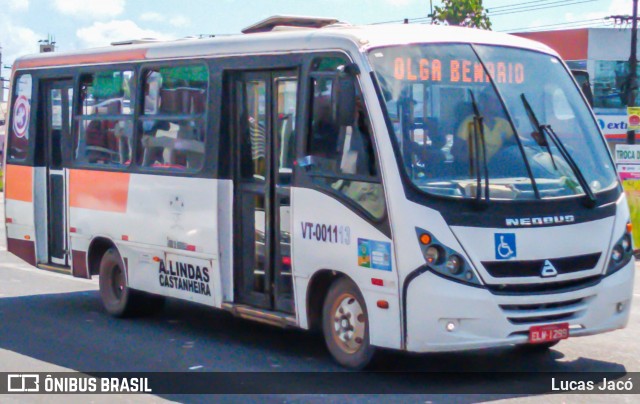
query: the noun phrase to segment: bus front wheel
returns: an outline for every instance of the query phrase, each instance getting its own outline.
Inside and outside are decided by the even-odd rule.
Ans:
[[[332,284],[324,302],[323,311],[323,333],[328,349],[336,361],[346,367],[354,369],[362,369],[368,365],[375,352],[375,347],[371,346],[369,338],[369,326],[367,310],[364,299],[356,285],[350,280],[346,278],[341,278]]]

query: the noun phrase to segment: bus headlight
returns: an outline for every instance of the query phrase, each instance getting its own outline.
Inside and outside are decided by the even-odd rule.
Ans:
[[[438,241],[433,235],[422,229],[416,228],[417,235],[420,247],[428,267],[430,271],[436,274],[462,283],[475,285],[479,286],[481,283],[471,266],[465,260],[461,254]]]
[[[610,259],[606,274],[609,275],[619,270],[629,263],[633,256],[633,247],[631,231],[631,226],[627,225],[625,232],[620,239],[616,242],[611,251]]]
[[[615,245],[612,251],[611,258],[611,259],[614,263],[618,263],[622,261],[623,259],[624,254],[623,247],[620,245]]]
[[[440,259],[444,256],[441,252],[441,247],[432,245],[428,247],[427,248],[424,254],[425,256],[426,261],[430,264],[439,264],[443,261]]]
[[[458,275],[462,272],[463,266],[462,260],[459,256],[455,255],[450,255],[448,259],[447,258],[446,266],[450,273],[454,275]]]

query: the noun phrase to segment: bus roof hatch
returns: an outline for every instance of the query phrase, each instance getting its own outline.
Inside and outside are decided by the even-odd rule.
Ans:
[[[340,22],[338,19],[332,18],[313,17],[301,16],[289,16],[275,15],[258,22],[243,29],[242,33],[247,34],[254,33],[269,32],[273,30],[277,27],[315,28],[320,28]]]

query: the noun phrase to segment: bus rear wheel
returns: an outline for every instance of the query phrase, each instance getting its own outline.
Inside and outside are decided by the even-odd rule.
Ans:
[[[369,326],[367,309],[362,295],[354,283],[346,278],[341,278],[332,284],[324,302],[323,311],[323,331],[326,344],[329,351],[336,361],[343,366],[354,369],[362,369],[369,364],[375,352],[375,347],[371,346],[369,338]]]
[[[99,273],[99,286],[102,303],[106,311],[111,315],[115,317],[125,317],[150,314],[159,310],[164,306],[164,298],[160,296],[156,296],[133,290],[128,287],[126,277],[124,264],[120,255],[116,248],[112,247],[104,253],[100,264]]]

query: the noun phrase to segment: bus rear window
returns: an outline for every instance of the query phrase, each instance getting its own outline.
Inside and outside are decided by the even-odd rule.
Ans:
[[[12,109],[9,117],[8,138],[7,162],[21,162],[27,159],[29,148],[30,124],[31,116],[32,78],[30,74],[24,74],[17,77],[14,84],[15,88],[12,100]]]

